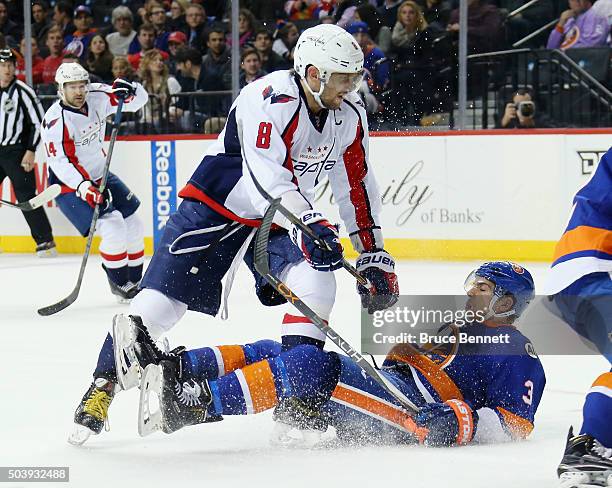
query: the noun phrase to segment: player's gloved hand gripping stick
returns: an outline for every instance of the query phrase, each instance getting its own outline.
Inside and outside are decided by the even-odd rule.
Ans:
[[[419,412],[419,408],[412,402],[394,385],[383,376],[357,351],[346,341],[341,337],[320,317],[297,296],[284,283],[270,272],[267,248],[270,230],[275,213],[279,211],[297,226],[305,233],[312,231],[310,229],[280,204],[280,199],[270,199],[271,203],[263,218],[262,224],[255,238],[255,268],[271,285],[317,327],[335,344],[358,364],[365,372],[400,403],[411,416]],[[354,268],[344,260],[345,266],[358,280],[364,280]],[[269,196],[261,189],[262,194],[267,200]],[[253,178],[257,187],[261,188],[254,178]],[[316,241],[317,237],[313,234],[312,239]]]
[[[66,298],[54,304],[39,309],[38,313],[43,316],[47,316],[52,315],[66,308],[76,301],[79,293],[92,244],[96,226],[100,212],[100,203],[96,203],[94,209],[93,216],[89,231],[84,255],[83,256],[79,273],[76,285],[72,292]],[[116,140],[122,115],[122,110],[124,102],[124,97],[118,95],[118,101],[117,110],[113,122],[112,129],[108,151],[101,181],[98,190],[100,194],[104,194],[107,182],[114,145]]]

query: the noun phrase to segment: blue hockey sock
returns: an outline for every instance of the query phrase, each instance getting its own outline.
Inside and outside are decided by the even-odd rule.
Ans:
[[[94,378],[102,377],[116,382],[116,376],[112,336],[108,333],[100,351],[96,368],[93,374]]]
[[[612,448],[612,371],[600,375],[595,381],[587,394],[583,410],[583,424],[580,432],[591,435],[607,448]]]

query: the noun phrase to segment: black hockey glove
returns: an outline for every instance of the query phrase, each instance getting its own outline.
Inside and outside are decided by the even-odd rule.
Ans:
[[[397,277],[394,271],[395,263],[392,257],[385,250],[378,250],[370,252],[362,252],[356,262],[356,270],[369,281],[371,287],[367,288],[357,283],[357,290],[361,297],[362,307],[368,310],[369,314],[388,308],[397,302],[399,295],[399,289]]]
[[[136,95],[136,86],[135,84],[117,77],[112,86],[113,92],[116,97],[124,100],[124,101],[129,99]]]
[[[454,399],[441,403],[433,403],[425,405],[414,418],[408,419],[405,423],[406,428],[415,435],[421,444],[436,447],[466,444],[471,441],[475,433],[478,420],[478,414],[472,410],[468,404],[460,400]]]

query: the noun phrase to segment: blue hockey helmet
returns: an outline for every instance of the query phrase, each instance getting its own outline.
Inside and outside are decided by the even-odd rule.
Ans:
[[[535,290],[533,278],[527,270],[521,266],[515,263],[507,261],[494,261],[490,262],[486,262],[470,273],[465,283],[465,288],[467,292],[476,281],[476,277],[481,277],[493,282],[495,286],[489,308],[491,312],[490,316],[499,317],[515,316],[519,317],[531,301],[535,296]],[[500,313],[493,313],[493,309],[495,302],[505,295],[511,295],[514,299],[514,305],[512,309],[506,312]]]

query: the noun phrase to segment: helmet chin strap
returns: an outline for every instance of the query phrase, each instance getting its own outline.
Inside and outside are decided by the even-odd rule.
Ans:
[[[485,321],[491,318],[501,318],[508,317],[516,313],[515,312],[514,308],[506,312],[498,313],[494,313],[494,307],[496,303],[501,297],[495,294],[492,297],[488,307],[488,312],[484,318]]]
[[[321,79],[320,80],[320,84],[321,82],[320,88],[318,92],[313,91],[310,86],[306,78],[301,78],[303,79],[307,89],[313,97],[320,108],[324,109],[328,108],[325,106],[320,98],[324,90],[325,86],[325,82]]]

